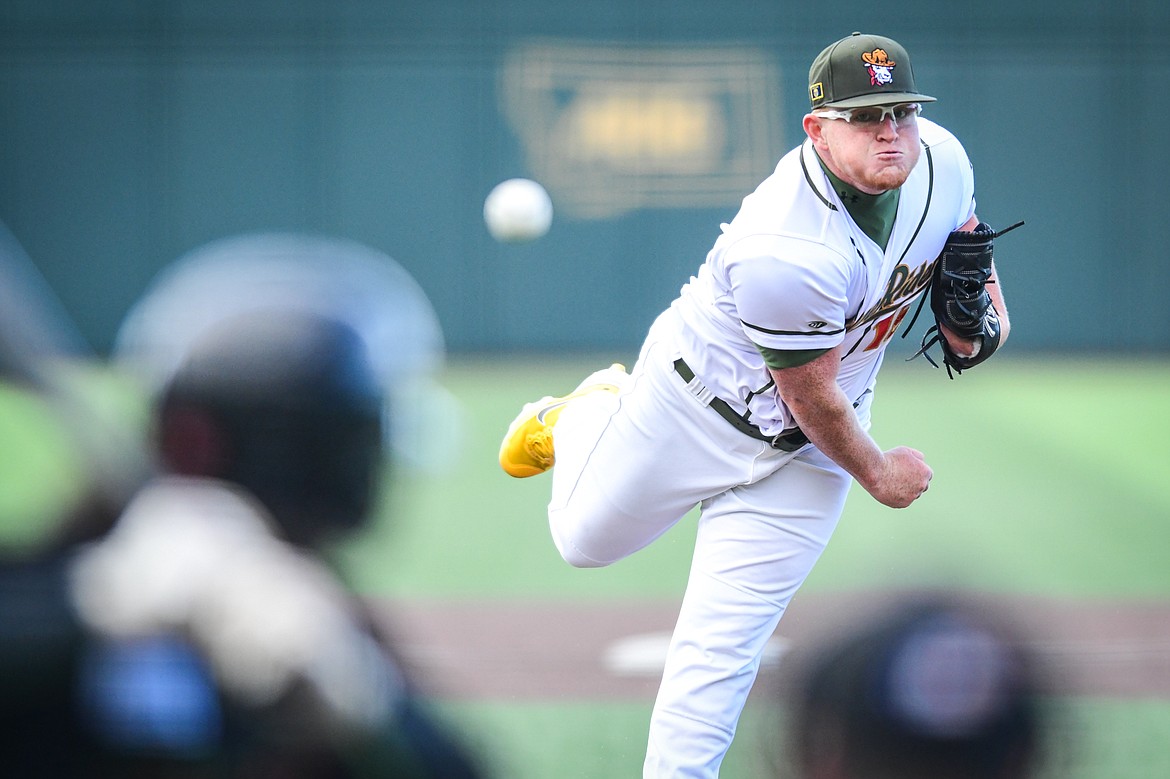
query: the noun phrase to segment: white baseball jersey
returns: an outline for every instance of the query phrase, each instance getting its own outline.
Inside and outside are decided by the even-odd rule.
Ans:
[[[886,346],[916,297],[928,283],[933,265],[949,233],[966,223],[975,212],[974,185],[970,162],[960,142],[943,127],[921,118],[917,120],[924,152],[902,189],[892,233],[884,251],[853,222],[820,165],[810,140],[783,157],[772,175],[744,200],[738,215],[724,229],[699,272],[683,288],[673,307],[685,326],[679,340],[682,357],[706,387],[771,436],[795,425],[791,414],[775,392],[758,345],[780,350],[826,349],[846,344],[838,381],[846,396],[855,401],[873,386]]]

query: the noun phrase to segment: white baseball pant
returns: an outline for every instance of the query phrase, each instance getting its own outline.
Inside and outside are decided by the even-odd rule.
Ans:
[[[548,513],[553,540],[565,560],[578,567],[600,567],[622,559],[652,542],[698,504],[702,505],[689,580],[651,719],[644,778],[716,777],[760,664],[761,656],[786,607],[824,549],[841,514],[851,477],[810,445],[794,453],[783,452],[742,433],[691,394],[672,364],[678,356],[671,335],[677,327],[669,310],[653,325],[626,386],[618,394],[599,392],[584,395],[565,406],[554,429],[556,461]],[[872,394],[857,409],[866,427]]]

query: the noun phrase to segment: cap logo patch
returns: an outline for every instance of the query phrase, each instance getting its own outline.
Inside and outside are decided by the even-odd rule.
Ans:
[[[823,84],[822,81],[813,84],[809,86],[810,100],[814,102],[824,98]]]
[[[869,73],[871,85],[876,86],[888,85],[893,82],[893,69],[897,63],[888,59],[888,53],[883,48],[876,48],[872,51],[863,53],[861,57]]]

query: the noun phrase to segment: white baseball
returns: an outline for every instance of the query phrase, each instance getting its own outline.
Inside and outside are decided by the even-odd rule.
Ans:
[[[553,207],[550,197],[542,185],[530,179],[514,178],[503,181],[493,188],[484,202],[484,217],[489,233],[498,241],[512,243],[531,241],[543,236],[550,228],[553,216]]]

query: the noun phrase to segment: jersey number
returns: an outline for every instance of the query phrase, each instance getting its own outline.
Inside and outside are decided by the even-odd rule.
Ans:
[[[896,312],[874,324],[872,341],[865,347],[865,351],[872,351],[880,348],[890,340],[897,328],[908,312],[909,306],[903,306]]]

